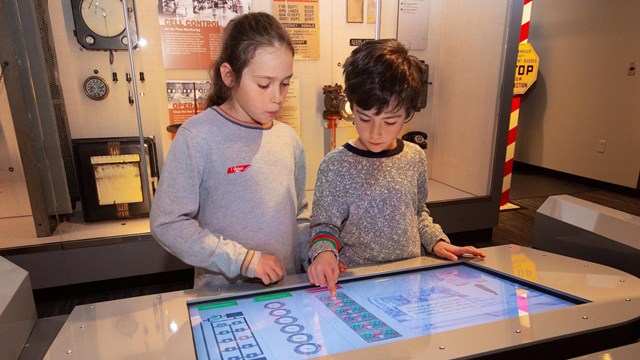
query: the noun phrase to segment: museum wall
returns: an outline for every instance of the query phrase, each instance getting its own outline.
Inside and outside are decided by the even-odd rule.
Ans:
[[[602,0],[534,0],[532,10],[529,40],[540,57],[538,81],[522,99],[515,154],[517,161],[591,179],[635,189],[638,185],[640,170],[640,100],[640,73],[637,69],[637,63],[640,59],[640,33],[637,29],[640,12],[640,2],[633,0],[608,1]],[[635,76],[630,74],[634,62]]]

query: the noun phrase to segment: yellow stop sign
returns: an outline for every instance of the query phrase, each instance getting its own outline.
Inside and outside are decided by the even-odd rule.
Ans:
[[[524,94],[533,84],[536,81],[538,72],[539,58],[533,47],[530,43],[520,43],[519,48],[516,66],[514,88],[514,94],[517,95]]]

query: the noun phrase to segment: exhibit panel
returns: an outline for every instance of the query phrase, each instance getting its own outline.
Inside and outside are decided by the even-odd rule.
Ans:
[[[376,359],[403,358],[463,358],[474,357],[511,358],[538,354],[547,358],[564,358],[583,355],[632,343],[640,336],[640,279],[619,270],[586,261],[513,245],[483,248],[487,258],[451,262],[425,257],[377,266],[348,270],[341,279],[336,298],[330,298],[326,289],[309,285],[304,275],[287,276],[279,285],[267,287],[252,283],[234,293],[213,294],[203,290],[190,290],[77,306],[70,315],[46,355],[45,359],[90,358],[146,358],[191,359],[197,359],[288,358]]]

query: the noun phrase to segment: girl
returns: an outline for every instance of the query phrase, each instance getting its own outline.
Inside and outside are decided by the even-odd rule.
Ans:
[[[292,74],[294,49],[289,35],[274,17],[266,13],[248,13],[233,19],[226,27],[220,55],[212,70],[212,90],[209,95],[208,109],[191,118],[180,127],[169,151],[155,196],[150,217],[152,235],[169,251],[183,261],[195,267],[195,287],[212,286],[222,290],[229,284],[257,277],[264,285],[279,281],[286,273],[301,272],[301,246],[308,239],[309,211],[305,193],[306,167],[304,150],[294,130],[274,119],[283,104]]]
[[[484,257],[482,252],[473,247],[460,247],[452,245],[440,226],[433,221],[426,206],[427,192],[426,158],[423,150],[416,145],[398,139],[404,123],[409,121],[418,105],[423,83],[423,67],[417,58],[408,54],[408,50],[395,39],[367,41],[354,50],[344,65],[345,93],[351,104],[358,137],[327,155],[323,160],[318,171],[313,207],[309,259],[313,261],[308,270],[308,278],[312,284],[328,286],[331,294],[335,296],[335,284],[345,265],[350,267],[371,265],[421,256],[421,245],[429,252],[446,259],[455,260],[462,254]]]

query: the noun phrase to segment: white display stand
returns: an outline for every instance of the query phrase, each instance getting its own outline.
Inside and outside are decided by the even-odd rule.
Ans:
[[[37,320],[37,315],[31,287],[28,273],[2,257],[0,257],[0,359],[18,359],[27,340]]]
[[[535,220],[532,247],[539,249],[603,264],[628,272],[636,276],[640,276],[640,239],[638,235],[640,231],[640,217],[616,210],[567,195],[549,196],[537,211]]]
[[[568,358],[635,343],[639,335],[640,293],[640,279],[616,269],[585,261],[513,245],[482,248],[487,258],[470,261],[502,273],[588,300],[588,303],[552,311],[531,314],[524,312],[515,317],[404,340],[386,343],[357,350],[334,354],[330,359],[437,359],[470,358],[481,356],[502,359],[525,358]],[[195,359],[187,301],[206,296],[217,295],[201,290],[188,290],[75,306],[43,359],[182,359]],[[444,264],[444,260],[422,257],[405,261],[349,270],[341,276],[343,280],[424,266]],[[288,276],[280,283],[267,289],[260,284],[253,283],[254,291],[241,290],[243,295],[255,295],[308,283],[305,274]]]

